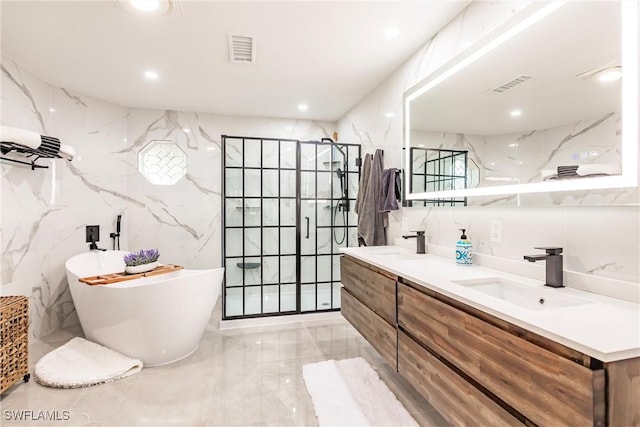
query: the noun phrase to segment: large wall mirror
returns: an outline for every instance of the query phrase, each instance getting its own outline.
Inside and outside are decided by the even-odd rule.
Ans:
[[[613,1],[591,2],[570,2],[534,3],[529,9],[497,32],[486,37],[464,54],[431,75],[405,93],[403,126],[406,199],[415,205],[424,205],[424,199],[440,205],[474,204],[475,196],[489,196],[635,187],[638,179],[638,3],[634,1]]]

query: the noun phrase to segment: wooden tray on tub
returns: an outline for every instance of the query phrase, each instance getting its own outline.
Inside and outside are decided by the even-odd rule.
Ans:
[[[177,265],[168,264],[159,266],[152,270],[147,272],[135,274],[129,274],[125,272],[120,272],[80,278],[79,281],[91,286],[98,285],[106,285],[114,283],[163,274],[169,273],[183,269],[183,267]]]

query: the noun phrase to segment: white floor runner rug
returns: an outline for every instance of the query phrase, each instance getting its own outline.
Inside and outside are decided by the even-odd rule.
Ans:
[[[42,385],[59,388],[74,388],[90,386],[120,379],[137,373],[141,371],[143,364],[140,360],[134,359],[110,349],[82,338],[77,337],[42,357],[36,364],[33,372],[35,380]]]
[[[313,402],[319,426],[419,426],[367,362],[361,357],[338,361],[332,360],[309,364],[303,366],[303,376],[305,384]]]

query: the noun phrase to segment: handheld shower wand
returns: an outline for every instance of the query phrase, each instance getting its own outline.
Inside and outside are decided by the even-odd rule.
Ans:
[[[122,216],[120,213],[118,216],[117,214],[116,227],[116,232],[114,233],[110,233],[110,238],[113,239],[113,250],[120,250],[120,242],[121,224],[121,220]]]
[[[340,183],[341,193],[341,194],[343,197],[345,193],[344,190],[344,181],[345,173],[338,167],[336,171],[336,174]]]

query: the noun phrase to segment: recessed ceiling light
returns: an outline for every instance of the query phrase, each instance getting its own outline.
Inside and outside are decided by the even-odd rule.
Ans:
[[[51,112],[55,112],[55,109],[53,108],[49,108],[50,113]]]
[[[622,77],[622,72],[621,67],[612,67],[600,71],[596,73],[593,77],[598,81],[604,83],[608,83],[620,80]]]
[[[395,113],[391,112],[387,112],[385,115],[386,117],[391,118],[395,116]]]
[[[388,39],[392,39],[397,37],[399,34],[399,30],[395,27],[391,27],[384,30],[384,37]]]
[[[302,111],[307,111],[308,109],[308,105],[306,104],[299,104],[298,107],[299,110]]]
[[[174,0],[116,0],[120,7],[128,12],[138,15],[153,16],[160,16],[169,14],[174,9]]]
[[[515,148],[513,147],[518,147],[518,143],[513,143],[509,144],[509,146],[510,147]]]
[[[159,76],[158,73],[152,70],[148,70],[144,72],[144,77],[150,80],[154,80],[158,79]]]
[[[509,113],[511,117],[520,117],[522,115],[522,111],[520,110],[513,110]]]
[[[183,128],[183,131],[186,133],[190,133],[191,131],[191,130],[187,128]]]
[[[157,10],[160,6],[160,4],[158,0],[133,0],[129,3],[136,9],[145,12],[149,12]]]

